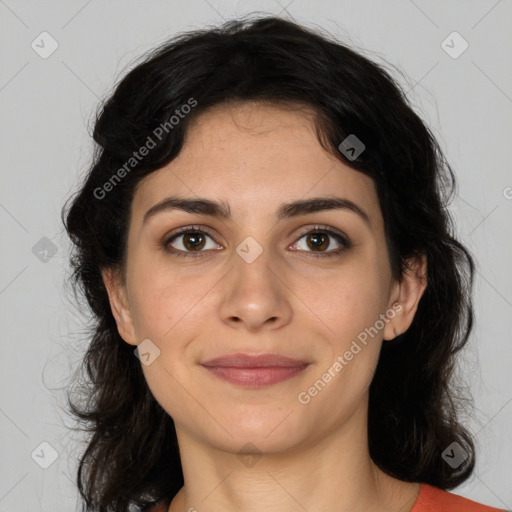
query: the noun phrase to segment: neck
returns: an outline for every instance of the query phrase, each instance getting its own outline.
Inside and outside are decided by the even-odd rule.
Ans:
[[[337,425],[331,432],[316,439],[309,439],[285,451],[267,450],[254,454],[247,450],[245,454],[218,448],[197,439],[176,425],[185,484],[173,500],[169,512],[199,511],[204,512],[261,512],[290,512],[300,510],[335,510],[339,512],[410,511],[419,491],[419,485],[394,479],[379,469],[369,457],[366,429],[359,427],[366,424],[366,409],[357,410],[341,428]],[[263,440],[253,443],[257,446],[265,446]],[[239,444],[244,447],[246,441]]]

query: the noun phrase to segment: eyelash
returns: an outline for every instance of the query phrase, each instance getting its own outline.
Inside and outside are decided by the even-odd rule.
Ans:
[[[317,258],[339,256],[343,252],[351,247],[352,245],[348,238],[340,233],[334,231],[326,226],[316,225],[314,227],[299,234],[298,238],[294,244],[307,235],[320,233],[327,234],[332,237],[341,244],[342,248],[336,250],[332,250],[328,252],[302,251],[307,253],[309,257]],[[170,236],[165,238],[161,244],[164,250],[178,257],[198,257],[206,251],[202,250],[198,251],[184,251],[172,248],[169,244],[181,235],[189,233],[199,233],[214,239],[210,234],[199,226],[186,226]]]

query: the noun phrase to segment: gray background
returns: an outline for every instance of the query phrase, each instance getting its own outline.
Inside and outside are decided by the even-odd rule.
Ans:
[[[290,16],[302,23],[322,27],[379,61],[381,56],[401,69],[409,78],[393,75],[403,84],[418,112],[425,118],[440,141],[458,177],[459,191],[450,208],[456,219],[459,236],[474,253],[478,265],[475,290],[476,328],[461,361],[461,381],[470,385],[476,408],[464,421],[476,436],[477,464],[474,476],[454,492],[496,507],[512,509],[512,407],[510,318],[512,314],[512,275],[509,268],[512,240],[510,221],[512,217],[512,102],[511,41],[512,4],[510,0],[450,1],[339,1],[274,0],[262,1],[190,0],[185,5],[177,1],[32,1],[0,0],[0,104],[1,182],[0,201],[1,251],[0,298],[2,337],[0,424],[1,434],[0,512],[37,510],[58,512],[77,510],[77,492],[73,483],[77,456],[83,448],[80,435],[69,430],[70,420],[66,414],[63,390],[84,349],[87,312],[75,307],[65,284],[69,246],[60,223],[60,208],[87,168],[93,145],[89,136],[95,107],[136,57],[178,31],[202,27],[254,11]],[[453,59],[441,44],[455,30],[470,44],[465,52]],[[49,38],[42,43],[40,33],[47,31],[58,44],[58,49],[44,60],[30,45],[39,43],[39,52],[51,49]],[[458,54],[462,48],[461,40],[452,37],[445,42]],[[59,456],[46,470],[40,466],[51,462],[52,450],[41,442],[49,443]]]

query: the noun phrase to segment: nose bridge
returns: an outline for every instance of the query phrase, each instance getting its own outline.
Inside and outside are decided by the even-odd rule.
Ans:
[[[288,322],[291,317],[291,309],[285,289],[275,275],[271,259],[272,251],[268,245],[264,246],[267,242],[259,243],[254,236],[247,236],[237,245],[233,257],[233,266],[227,281],[224,295],[220,309],[220,313],[223,321],[238,324],[244,324],[248,329],[255,330],[268,323],[278,326]]]
[[[270,293],[274,293],[275,289],[272,278],[273,274],[270,269],[271,265],[271,250],[267,242],[262,240],[262,243],[258,242],[254,236],[247,236],[237,245],[235,250],[236,254],[233,254],[233,258],[236,289],[240,290],[244,289],[244,293],[252,291],[256,292],[266,292],[267,300],[271,300]]]

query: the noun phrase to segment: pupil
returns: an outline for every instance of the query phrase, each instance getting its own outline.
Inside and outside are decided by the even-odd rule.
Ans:
[[[313,240],[311,245],[308,240],[308,245],[310,245],[310,248],[321,248],[325,249],[328,244],[328,240],[326,234],[317,233],[315,234],[311,234],[309,240]],[[327,244],[325,243],[327,240]]]
[[[185,246],[189,249],[191,248],[194,249],[200,248],[204,245],[204,241],[202,239],[202,234],[198,233],[191,234],[190,233],[185,235],[184,242]]]

